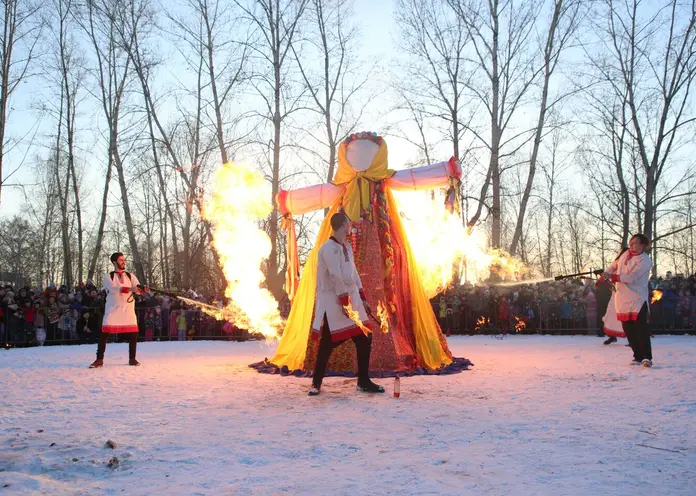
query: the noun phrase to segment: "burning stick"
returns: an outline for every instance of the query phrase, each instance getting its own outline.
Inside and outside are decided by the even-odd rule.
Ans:
[[[373,332],[363,324],[360,318],[359,312],[353,310],[350,304],[343,306],[344,314],[349,318],[361,329],[366,336],[368,336]]]
[[[653,304],[662,299],[663,294],[661,290],[656,289],[656,290],[653,291],[653,295],[650,303]]]

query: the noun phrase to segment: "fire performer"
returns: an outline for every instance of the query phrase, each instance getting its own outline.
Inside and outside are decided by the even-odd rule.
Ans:
[[[369,371],[372,337],[368,315],[370,310],[354,260],[353,249],[344,242],[351,228],[351,223],[346,215],[342,212],[333,214],[330,221],[333,234],[319,251],[316,280],[315,314],[312,329],[313,335],[320,340],[310,396],[319,395],[329,359],[334,348],[338,346],[348,339],[352,339],[355,345],[358,365],[358,390],[370,393],[383,393],[385,389],[370,380]],[[350,311],[357,312],[356,320],[350,319]]]
[[[630,240],[628,250],[619,256],[606,270],[602,278],[609,280],[615,284],[616,292],[614,299],[617,318],[621,323],[634,356],[633,364],[648,367],[652,367],[652,356],[650,334],[648,319],[649,308],[648,303],[648,289],[649,277],[652,265],[651,258],[646,252],[650,240],[642,234],[636,234]]]
[[[136,359],[136,352],[138,332],[137,318],[135,312],[134,294],[143,294],[147,291],[139,286],[139,282],[136,276],[126,271],[126,259],[122,252],[112,253],[110,258],[115,270],[104,275],[104,287],[107,292],[106,303],[101,335],[98,343],[97,358],[90,366],[90,368],[98,368],[103,366],[103,360],[107,341],[110,334],[121,333],[128,334],[129,348],[129,365],[134,366],[141,365]]]

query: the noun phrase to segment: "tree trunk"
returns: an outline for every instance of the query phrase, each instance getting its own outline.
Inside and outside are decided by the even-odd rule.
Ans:
[[[102,198],[102,203],[100,219],[94,251],[89,265],[87,279],[94,281],[94,276],[96,271],[97,261],[102,251],[102,247],[105,224],[107,216],[109,184],[110,184],[113,162],[111,154],[109,154],[107,169]],[[110,142],[109,149],[111,150],[113,146]]]
[[[185,264],[180,264],[180,256],[178,240],[176,234],[175,218],[171,206],[157,148],[157,144],[153,126],[153,114],[149,99],[145,99],[145,103],[148,125],[150,142],[153,155],[153,159],[161,193],[164,203],[166,211],[166,216],[169,220],[172,235],[173,257],[174,270],[172,283],[177,286],[181,281],[181,268],[186,269]],[[165,244],[167,239],[165,236]]]
[[[216,134],[222,162],[225,165],[228,161],[228,157],[223,132],[223,125],[221,104],[218,93],[215,70],[214,71],[212,28],[211,29],[206,2],[204,16],[206,26],[207,42],[208,68],[209,72],[211,89],[213,97],[213,102],[216,120]]]
[[[556,2],[554,12],[547,39],[544,57],[544,76],[541,99],[539,107],[539,112],[531,156],[530,158],[528,175],[527,180],[521,201],[517,220],[509,251],[514,256],[517,250],[517,245],[522,235],[524,220],[529,199],[531,195],[535,174],[538,154],[543,134],[547,110],[548,92],[550,80],[552,73],[552,59],[554,48],[554,42],[555,36],[563,6],[563,1],[561,0]]]
[[[145,281],[145,274],[141,258],[131,214],[130,204],[123,164],[117,146],[112,149],[114,160],[114,166],[116,167],[122,202],[126,227],[133,263],[135,267],[135,273],[139,280]]]
[[[492,207],[491,211],[492,219],[492,248],[501,248],[501,203],[500,194],[501,192],[499,156],[501,135],[499,110],[500,100],[500,80],[498,58],[499,16],[497,1],[491,4],[492,12],[491,10],[493,24],[492,29],[492,45],[491,49],[492,63],[492,72],[491,77],[492,89],[491,124],[491,154],[489,168],[491,173],[492,199]]]

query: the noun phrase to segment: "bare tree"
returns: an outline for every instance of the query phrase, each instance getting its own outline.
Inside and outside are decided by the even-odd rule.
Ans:
[[[205,86],[210,88],[210,97],[204,99],[203,109],[206,113],[212,108],[212,122],[222,163],[227,163],[230,159],[229,149],[231,140],[229,136],[230,128],[235,126],[226,116],[226,108],[235,97],[248,76],[245,71],[250,48],[245,37],[239,40],[234,38],[233,33],[246,31],[245,27],[241,27],[235,15],[235,7],[220,0],[186,0],[185,4],[187,9],[183,14],[168,14],[177,32],[177,37],[184,41],[194,56],[184,55],[192,66],[202,64],[206,75]]]
[[[117,31],[116,0],[88,0],[78,16],[78,21],[93,48],[97,67],[91,72],[97,88],[94,93],[101,105],[107,128],[107,165],[102,197],[101,212],[94,250],[88,267],[87,278],[93,279],[102,249],[107,215],[109,186],[113,169],[116,165],[120,181],[123,176],[123,165],[119,142],[120,136],[121,112],[125,91],[130,77],[130,63],[125,48],[119,42]],[[139,257],[134,253],[137,277],[142,277],[142,269],[138,269]],[[128,198],[125,194],[125,183],[121,188],[125,211],[128,204]]]
[[[2,0],[3,29],[0,56],[0,198],[1,200],[2,185],[11,174],[3,174],[3,166],[9,146],[6,132],[10,109],[9,102],[21,82],[29,76],[29,69],[35,57],[35,52],[40,36],[41,24],[37,22],[38,14],[41,4],[30,0]]]
[[[492,245],[497,248],[501,247],[501,175],[504,170],[501,166],[501,161],[516,154],[531,138],[532,134],[527,128],[506,138],[506,133],[511,127],[511,119],[521,105],[523,99],[542,70],[542,64],[535,64],[535,55],[531,41],[541,4],[539,0],[529,0],[520,2],[492,0],[446,0],[464,24],[473,45],[472,54],[464,59],[474,67],[474,73],[466,81],[466,89],[486,112],[490,120],[489,137],[471,126],[469,129],[490,154],[488,170],[476,211],[468,223],[472,227],[480,218],[489,186],[492,188]]]
[[[50,98],[40,104],[44,115],[53,115],[56,119],[54,141],[52,148],[52,156],[48,161],[56,186],[55,190],[61,214],[60,228],[62,245],[63,270],[62,274],[63,282],[68,286],[72,285],[74,264],[71,235],[71,223],[72,201],[79,207],[79,197],[71,199],[71,183],[73,198],[78,189],[74,161],[74,149],[75,114],[80,75],[77,57],[73,57],[74,44],[67,34],[70,11],[69,1],[57,0],[51,2],[45,12],[45,22],[48,27],[49,36],[46,42],[47,51],[51,55],[44,59],[44,76],[59,98]]]
[[[200,162],[196,161],[187,165],[183,154],[178,150],[175,141],[178,124],[172,129],[168,129],[160,111],[162,104],[154,95],[152,89],[152,74],[157,62],[153,53],[147,47],[147,40],[154,29],[154,11],[150,0],[129,0],[119,14],[118,34],[127,51],[128,55],[141,86],[154,154],[159,146],[163,148],[169,161],[169,166],[173,168],[189,193],[186,205],[188,211],[195,206],[200,214],[203,210],[201,201],[202,191],[198,183]],[[198,89],[196,95],[198,110],[196,119],[199,127],[200,119],[203,58],[198,58]],[[220,282],[224,281],[224,275],[218,262],[218,256],[213,247],[213,254],[216,260],[215,267],[216,279]],[[204,219],[203,223],[208,240],[212,240],[212,226]],[[161,171],[159,160],[155,160],[156,168]],[[176,233],[172,224],[172,233],[173,240]],[[200,159],[202,153],[193,158]],[[170,214],[170,218],[173,223],[174,216]],[[162,184],[162,192],[167,188]],[[163,174],[160,180],[163,184]],[[201,152],[206,148],[200,147]],[[188,252],[184,257],[189,258]]]
[[[26,219],[17,216],[0,222],[0,264],[3,268],[3,275],[14,283],[15,287],[19,287],[33,283],[32,276],[36,274],[40,249],[38,241],[38,234],[33,226]]]
[[[540,257],[542,261],[542,270],[545,276],[550,277],[553,273],[553,253],[556,248],[563,243],[558,234],[562,232],[554,222],[559,215],[560,202],[558,200],[560,193],[559,183],[563,174],[568,166],[561,158],[561,147],[564,137],[563,132],[559,129],[554,129],[548,152],[548,162],[540,160],[540,166],[545,182],[545,187],[539,197],[539,201],[544,211],[546,224],[545,229],[546,234],[545,247],[545,254]]]
[[[323,136],[315,136],[304,127],[304,132],[308,132],[315,140],[328,148],[328,154],[323,152],[314,154],[327,166],[326,181],[330,182],[334,175],[337,157],[337,150],[341,139],[353,131],[362,114],[364,106],[357,111],[357,118],[350,114],[356,98],[367,83],[371,68],[369,63],[364,63],[365,67],[359,70],[359,61],[356,56],[357,29],[351,26],[351,0],[310,0],[308,5],[307,22],[303,37],[291,45],[295,59],[298,65],[304,83],[314,105],[312,109],[321,117]]]
[[[606,1],[597,17],[601,18],[600,35],[605,42],[606,58],[592,57],[594,65],[618,95],[626,94],[631,125],[630,136],[636,147],[641,184],[637,186],[643,207],[642,231],[650,239],[655,237],[656,210],[659,206],[658,191],[679,150],[690,138],[696,116],[692,110],[691,90],[696,74],[696,2],[669,1],[664,8],[656,9],[639,0]],[[666,195],[661,203],[675,199],[675,195]]]
[[[280,294],[284,278],[279,266],[279,226],[278,211],[275,198],[280,189],[281,177],[280,155],[282,146],[281,142],[283,125],[288,116],[297,110],[298,95],[288,94],[290,85],[287,79],[288,67],[288,56],[305,10],[308,0],[253,0],[250,7],[235,0],[240,9],[244,12],[243,19],[251,23],[258,32],[258,40],[250,44],[251,56],[261,69],[252,82],[254,87],[264,103],[264,111],[257,114],[261,119],[272,126],[272,136],[264,152],[270,169],[268,176],[271,182],[273,209],[268,222],[268,230],[271,241],[271,251],[267,266],[267,285],[274,294]]]
[[[631,174],[626,171],[633,155],[630,137],[630,118],[628,113],[627,94],[616,95],[611,92],[607,93],[600,88],[597,92],[586,91],[588,115],[585,123],[590,132],[582,146],[579,157],[591,189],[594,193],[600,210],[596,215],[590,207],[585,211],[602,224],[603,228],[609,230],[620,246],[627,246],[630,229],[631,212],[635,211],[631,200],[632,194],[630,180]]]
[[[552,110],[568,93],[563,91],[549,102],[549,86],[562,54],[580,24],[580,9],[582,4],[582,0],[554,0],[552,13],[543,50],[542,74],[542,84],[536,129],[534,131],[534,136],[526,184],[518,212],[516,224],[509,250],[511,254],[515,255],[523,232],[523,227],[528,202],[532,192],[540,146],[545,130],[548,112]]]
[[[75,2],[71,0],[53,0],[46,12],[46,24],[52,35],[55,62],[55,69],[58,75],[59,83],[64,101],[65,127],[65,145],[61,142],[56,143],[58,147],[64,147],[67,153],[66,162],[67,173],[66,178],[66,196],[61,198],[64,222],[67,226],[68,206],[71,202],[67,192],[69,185],[72,189],[72,204],[70,210],[76,217],[77,251],[77,260],[72,261],[70,248],[65,252],[68,270],[75,263],[77,268],[76,275],[79,281],[83,280],[84,267],[83,262],[84,249],[83,244],[83,226],[78,171],[76,165],[76,125],[78,105],[81,100],[80,95],[84,78],[84,61],[77,41],[72,33],[74,28]],[[57,161],[57,172],[62,164]]]
[[[465,154],[462,148],[462,140],[465,131],[468,127],[473,113],[467,115],[465,109],[470,100],[464,93],[471,73],[466,70],[466,51],[471,39],[467,27],[456,6],[436,0],[399,0],[396,5],[396,18],[400,28],[400,47],[406,58],[399,61],[399,71],[395,77],[400,81],[395,84],[401,97],[402,106],[410,115],[423,135],[422,126],[418,124],[427,118],[442,122],[442,133],[446,140],[452,143],[452,154],[462,162]],[[420,141],[424,147],[427,140],[423,137]],[[408,77],[403,74],[404,69]]]

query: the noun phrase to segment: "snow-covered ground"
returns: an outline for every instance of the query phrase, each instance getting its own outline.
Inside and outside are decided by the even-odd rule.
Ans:
[[[581,337],[510,336],[501,341],[492,337],[451,337],[452,352],[476,363],[471,371],[449,376],[424,376],[402,379],[400,400],[391,396],[393,380],[381,380],[389,394],[371,397],[355,392],[353,379],[328,378],[320,397],[306,397],[310,379],[261,375],[246,366],[273,354],[273,347],[258,343],[199,342],[139,344],[141,368],[127,367],[127,344],[109,345],[104,369],[88,370],[96,346],[51,347],[0,351],[0,494],[156,494],[179,495],[409,494],[574,495],[696,495],[696,337],[656,337],[653,342],[657,364],[652,370],[629,366],[630,352],[622,343],[604,346],[599,338]],[[122,462],[116,469],[106,467],[113,455]],[[109,438],[119,445],[114,450],[103,447]]]

